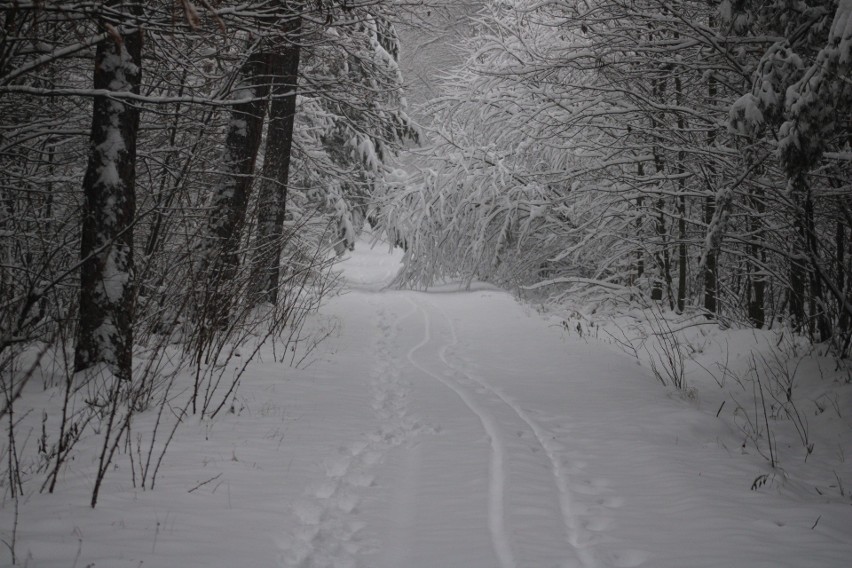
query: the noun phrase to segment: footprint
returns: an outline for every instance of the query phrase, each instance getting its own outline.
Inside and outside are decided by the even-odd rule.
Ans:
[[[363,450],[367,448],[369,444],[363,440],[359,440],[348,445],[348,452],[353,456],[358,456]]]
[[[325,464],[326,475],[331,478],[339,478],[344,476],[348,471],[351,460],[348,457],[339,459],[329,460]]]
[[[347,514],[352,513],[356,508],[359,503],[360,499],[353,494],[347,494],[340,497],[337,502],[337,508],[341,511]]]
[[[600,490],[592,485],[588,482],[580,484],[576,484],[571,487],[572,492],[583,495],[591,495],[596,496],[601,494]]]
[[[374,465],[379,462],[382,458],[382,453],[375,451],[370,451],[365,453],[363,457],[363,463],[368,466]]]
[[[584,480],[580,483],[573,486],[572,490],[579,494],[586,495],[597,496],[602,494],[611,492],[608,481],[600,478],[595,478],[593,479],[588,479]]]
[[[593,518],[589,520],[584,523],[584,528],[589,531],[594,532],[598,532],[605,531],[611,524],[611,520],[599,517],[597,518]]]
[[[315,496],[319,499],[327,499],[331,497],[336,492],[337,488],[337,482],[325,482],[320,484],[318,488],[313,491],[314,496]]]
[[[351,475],[348,481],[351,486],[356,487],[369,487],[373,486],[374,476],[364,473],[356,473]]]
[[[322,519],[323,513],[323,509],[319,504],[303,500],[295,503],[292,508],[294,514],[301,523],[306,526],[314,526],[319,524]]]
[[[613,496],[611,497],[601,498],[596,501],[597,504],[610,509],[616,509],[620,508],[624,505],[624,501],[621,497]]]
[[[627,549],[623,550],[610,552],[608,556],[611,564],[617,568],[631,568],[639,566],[645,563],[650,558],[650,554],[644,550],[636,549]]]

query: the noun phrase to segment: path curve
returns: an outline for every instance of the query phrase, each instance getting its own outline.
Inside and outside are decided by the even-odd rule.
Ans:
[[[488,524],[494,550],[501,568],[515,568],[516,564],[505,524],[504,495],[505,478],[504,471],[504,447],[496,421],[463,389],[447,378],[433,372],[416,361],[415,354],[433,341],[430,327],[431,323],[429,315],[422,305],[412,300],[410,296],[405,297],[422,314],[424,334],[423,340],[408,351],[407,359],[416,369],[440,382],[455,393],[461,400],[478,418],[490,440],[491,454],[489,466],[489,499]],[[442,361],[446,364],[445,358],[441,355]],[[438,352],[443,353],[444,345]]]
[[[491,386],[487,381],[469,372],[459,365],[451,363],[446,355],[449,347],[457,347],[459,343],[457,327],[445,310],[436,304],[430,302],[431,306],[444,317],[448,324],[451,342],[443,346],[439,352],[440,359],[447,366],[457,371],[499,399],[530,428],[536,440],[548,457],[554,482],[558,490],[560,510],[567,538],[583,568],[595,568],[599,565],[591,551],[581,541],[584,535],[574,511],[573,498],[569,486],[569,477],[560,459],[557,447],[553,442],[554,437],[548,433],[519,405],[500,390]]]

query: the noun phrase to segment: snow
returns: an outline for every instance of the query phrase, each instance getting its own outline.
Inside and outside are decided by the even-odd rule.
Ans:
[[[114,349],[117,339],[120,335],[114,321],[111,316],[107,316],[95,330],[93,336],[98,345],[100,346],[98,352],[105,362],[111,365],[117,365],[117,358]],[[101,373],[101,370],[93,370],[96,375]]]
[[[154,492],[132,487],[126,454],[120,457],[106,479],[97,510],[88,508],[91,479],[96,467],[97,437],[79,442],[92,447],[67,466],[54,495],[33,494],[22,504],[17,537],[18,556],[30,567],[106,566],[115,567],[222,567],[241,566],[414,568],[629,567],[846,567],[852,555],[852,509],[849,498],[850,465],[835,455],[850,446],[849,385],[838,387],[804,360],[797,388],[839,393],[837,419],[829,412],[811,418],[812,433],[821,441],[807,463],[833,469],[846,484],[846,497],[826,484],[819,495],[803,476],[803,458],[787,455],[775,471],[747,444],[727,411],[716,417],[717,396],[696,377],[689,378],[699,391],[691,398],[664,387],[638,360],[595,336],[585,315],[565,326],[557,315],[545,315],[482,283],[462,292],[458,283],[446,282],[427,293],[385,289],[399,267],[401,251],[360,239],[341,265],[348,290],[326,303],[311,326],[334,331],[304,368],[292,369],[274,361],[270,347],[248,368],[231,413],[210,421],[186,420],[167,453]],[[733,373],[752,347],[772,345],[773,335],[695,327],[689,336],[706,363],[724,361]],[[35,421],[62,402],[33,382],[25,399],[36,408]],[[0,517],[0,536],[8,542],[13,518],[8,501]],[[135,432],[145,432],[156,417],[145,413],[134,424]],[[770,481],[752,491],[754,478],[765,473]],[[837,448],[821,447],[822,440],[835,440]],[[3,549],[0,564],[9,563],[8,551]],[[776,443],[785,443],[780,422]]]
[[[835,118],[836,110],[847,105],[852,96],[848,80],[849,71],[852,64],[852,0],[840,0],[830,30],[827,45],[820,50],[815,61],[799,80],[787,89],[785,103],[789,118],[779,129],[778,154],[789,169],[795,170],[797,161],[804,159],[806,163],[812,163],[822,155],[826,148],[826,141],[838,126]]]
[[[852,49],[849,48],[852,43],[852,0],[839,0],[838,7],[830,31],[830,40],[837,42],[837,48],[839,52],[839,57],[838,64],[847,66],[852,65]]]
[[[105,256],[101,282],[106,300],[112,305],[117,305],[125,295],[130,278],[130,274],[126,270],[127,263],[126,256],[126,251],[117,246],[112,246],[108,250]]]
[[[247,137],[247,121],[244,119],[233,118],[231,121],[230,129],[235,132],[237,136]]]
[[[748,92],[732,104],[729,113],[729,131],[736,134],[754,136],[760,129],[764,122],[763,115],[760,110],[759,101],[758,97]]]
[[[374,172],[378,172],[381,162],[377,154],[374,142],[367,136],[355,134],[347,143],[351,150],[354,158],[360,160],[368,171]]]
[[[120,158],[120,154],[126,150],[125,142],[122,136],[120,124],[120,116],[125,110],[125,105],[119,101],[111,100],[109,104],[109,123],[104,141],[94,149],[101,158],[100,174],[96,183],[103,186],[110,187],[119,186],[122,182],[118,172],[116,163]],[[118,79],[111,81],[110,86],[110,92],[130,91],[130,86],[124,78],[123,67],[122,70],[117,72]],[[114,55],[106,57],[105,61],[118,58]]]

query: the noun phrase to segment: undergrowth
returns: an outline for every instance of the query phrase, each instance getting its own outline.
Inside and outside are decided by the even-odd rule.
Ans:
[[[845,414],[852,382],[852,366],[848,360],[831,354],[830,346],[817,345],[783,327],[772,330],[749,330],[748,326],[730,321],[711,320],[699,311],[678,314],[635,294],[616,306],[593,302],[582,304],[542,306],[542,311],[562,313],[561,327],[565,333],[610,344],[638,361],[663,387],[672,388],[686,399],[696,401],[715,400],[712,410],[714,418],[729,422],[740,437],[739,446],[742,453],[755,453],[769,468],[754,478],[750,488],[756,490],[769,486],[783,486],[789,479],[789,468],[811,471],[810,477],[822,480],[810,488],[816,495],[849,498],[849,483],[844,483],[844,471],[849,474],[842,440],[849,440],[850,425]],[[831,442],[837,435],[822,433],[819,429],[841,429],[840,442]],[[819,455],[818,463],[812,463],[815,455]]]

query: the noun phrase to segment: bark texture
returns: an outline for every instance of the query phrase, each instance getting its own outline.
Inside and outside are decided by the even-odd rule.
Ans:
[[[299,35],[301,27],[301,18],[295,18],[287,35],[292,39],[286,44],[281,46],[268,56],[273,83],[263,167],[258,195],[259,205],[255,256],[253,261],[255,273],[255,299],[259,302],[277,303],[280,277],[280,261],[283,245],[283,226],[285,218],[296,107],[300,54]]]
[[[132,103],[102,95],[94,98],[89,157],[83,184],[83,205],[82,220],[79,324],[74,359],[75,371],[82,371],[104,363],[120,378],[129,380],[131,376],[133,335],[132,328],[135,283],[133,253],[133,226],[135,214],[135,165],[139,112]],[[141,75],[142,32],[137,29],[120,36],[115,26],[109,26],[115,33],[97,46],[94,76],[94,89],[138,93]]]
[[[220,180],[213,189],[206,235],[203,244],[202,294],[203,302],[201,309],[205,329],[212,331],[227,327],[232,303],[237,293],[233,285],[239,266],[239,247],[254,175],[255,165],[260,145],[269,92],[268,57],[263,53],[254,53],[248,58],[241,71],[242,86],[235,91],[235,96],[241,101],[234,104],[225,142],[221,165]]]

